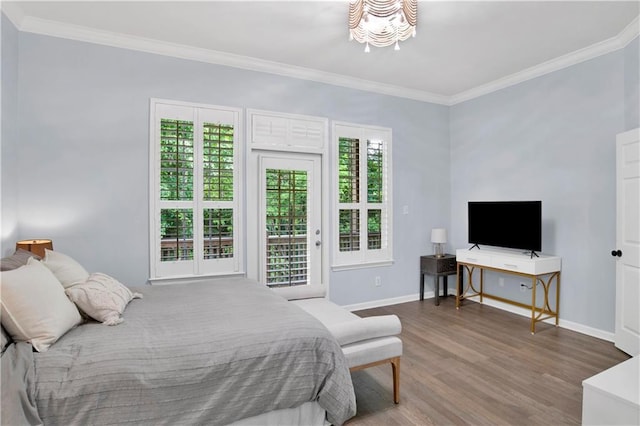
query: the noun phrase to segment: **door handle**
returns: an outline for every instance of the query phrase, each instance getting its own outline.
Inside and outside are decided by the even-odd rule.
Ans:
[[[619,250],[613,250],[611,253],[612,256],[617,257],[621,257],[622,255],[622,251],[618,249]]]

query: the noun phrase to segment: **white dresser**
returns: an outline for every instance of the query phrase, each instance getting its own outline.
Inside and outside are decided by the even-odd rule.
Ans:
[[[640,425],[640,357],[636,356],[587,379],[582,382],[583,391],[582,425]]]

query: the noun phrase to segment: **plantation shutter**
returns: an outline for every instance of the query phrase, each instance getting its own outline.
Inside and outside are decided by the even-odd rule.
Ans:
[[[151,278],[225,274],[239,272],[239,193],[238,170],[239,158],[240,112],[234,109],[152,100],[152,185]]]
[[[335,238],[337,242],[334,252],[334,267],[390,262],[392,258],[392,224],[391,169],[391,129],[356,125],[345,123],[333,123],[336,181],[336,206],[337,222]]]

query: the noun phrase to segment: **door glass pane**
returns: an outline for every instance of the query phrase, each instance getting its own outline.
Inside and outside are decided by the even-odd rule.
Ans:
[[[360,221],[359,217],[360,213],[359,209],[339,209],[339,251],[358,251],[360,248]]]
[[[162,209],[160,213],[161,217],[161,262],[169,261],[193,260],[193,213],[192,209]]]
[[[204,259],[211,259],[228,258],[233,257],[234,250],[233,241],[233,209],[204,209],[203,214],[204,251],[203,256]]]
[[[266,264],[266,283],[270,286],[289,286],[306,284],[308,280],[307,213],[307,171],[266,169],[266,251],[267,255]]]

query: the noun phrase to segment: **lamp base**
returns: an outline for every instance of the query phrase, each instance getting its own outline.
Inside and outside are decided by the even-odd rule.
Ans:
[[[439,258],[444,257],[445,253],[444,255],[443,244],[441,243],[435,243],[433,244],[434,248],[434,254],[436,258]]]

